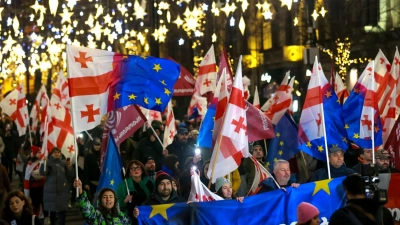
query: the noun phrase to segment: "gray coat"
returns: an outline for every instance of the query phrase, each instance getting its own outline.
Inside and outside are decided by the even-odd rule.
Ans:
[[[50,156],[49,157],[46,164],[46,170],[44,170],[44,163],[41,164],[40,169],[40,175],[46,176],[46,180],[44,188],[44,198],[43,196],[44,210],[47,211],[64,211],[68,209],[68,207],[70,196],[68,178],[73,176],[73,172],[72,167],[68,168],[66,165],[66,161],[61,159],[57,159]]]

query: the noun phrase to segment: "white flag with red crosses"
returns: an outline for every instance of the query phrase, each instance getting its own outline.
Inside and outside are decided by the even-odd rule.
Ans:
[[[163,140],[164,149],[166,149],[167,146],[172,143],[177,132],[174,115],[173,113],[171,101],[170,100],[167,107],[165,128]]]
[[[50,152],[54,147],[58,147],[67,159],[73,159],[76,157],[73,157],[75,152],[74,145],[74,138],[72,124],[72,119],[70,111],[64,106],[61,103],[58,99],[52,96],[50,100],[50,114],[51,114],[48,125],[48,131],[47,129],[48,134],[47,141],[47,151]]]
[[[193,174],[191,177],[191,191],[189,195],[188,201],[191,202],[200,202],[215,201],[224,200],[223,198],[215,194],[208,189],[201,181],[199,176],[196,172],[192,172]]]
[[[213,44],[205,56],[200,64],[197,78],[196,82],[195,87],[200,96],[208,92],[214,92],[216,87],[216,81],[217,77],[216,64],[214,49]]]
[[[12,118],[16,124],[19,135],[20,136],[25,135],[29,120],[25,94],[24,89],[24,85],[22,84],[8,94],[0,103],[0,107],[1,107],[3,112]]]
[[[384,115],[385,109],[387,105],[388,99],[389,101],[391,91],[394,89],[394,84],[396,83],[394,79],[391,75],[390,73],[391,69],[391,65],[381,50],[380,49],[375,59],[374,70],[374,74],[376,95],[376,99],[379,99],[378,104],[380,115]]]
[[[53,90],[53,93],[64,106],[69,109],[70,107],[70,99],[69,94],[68,83],[66,78],[64,75],[63,71],[61,70],[58,76],[57,82],[56,85]]]
[[[247,127],[247,123],[242,80],[242,68],[241,63],[242,57],[240,57],[233,86],[224,118],[221,131],[218,135],[210,163],[213,168],[208,171],[208,177],[211,177],[213,183],[215,183],[216,179],[224,176],[237,169],[240,164],[243,157],[249,157]]]

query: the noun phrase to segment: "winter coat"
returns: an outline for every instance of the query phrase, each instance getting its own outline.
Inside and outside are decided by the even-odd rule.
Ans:
[[[0,196],[5,194],[5,192],[6,190],[8,194],[11,191],[10,186],[10,182],[6,168],[2,165],[0,163]]]
[[[231,181],[232,187],[233,194],[236,194],[240,187],[241,181],[240,175],[238,169],[237,169],[233,171],[229,174],[230,175],[229,178],[230,183]],[[224,177],[226,178],[227,179],[228,179],[228,175]]]
[[[381,207],[376,203],[374,203],[372,199],[351,199],[347,201],[348,205],[334,212],[330,218],[329,225],[354,225],[355,223],[350,218],[350,211],[361,224],[366,225],[375,225],[378,223],[372,220],[366,216],[365,211],[376,218],[377,218],[378,214],[378,210],[381,210],[382,215],[380,220],[382,225],[393,225],[394,221],[390,211],[386,208],[382,206]],[[364,212],[360,211],[360,207],[364,211]]]
[[[259,185],[261,187],[259,191],[256,193],[258,194],[274,190],[278,189],[278,187],[273,179],[275,179],[276,181],[275,174],[272,174],[273,178],[270,177],[261,182]],[[281,185],[279,186],[284,187],[289,187],[294,183],[296,183],[296,175],[292,173],[287,184],[283,186]],[[250,187],[251,189],[251,186]]]
[[[54,158],[50,156],[46,163],[41,164],[40,169],[40,173],[42,176],[46,176],[46,181],[44,187],[44,196],[43,198],[44,210],[49,211],[64,211],[68,209],[68,205],[70,197],[68,179],[69,178],[73,177],[73,172],[72,167],[67,167],[65,160]]]
[[[17,225],[40,225],[42,224],[39,218],[36,215],[34,219],[33,217],[34,216],[29,214],[25,211],[23,211],[23,213],[20,217],[20,218],[15,217],[13,214],[10,214],[6,216],[3,219],[10,224]],[[34,223],[32,223],[32,218],[34,221]]]
[[[178,195],[177,194],[177,193],[173,187],[170,196],[171,197],[167,200],[166,201],[161,198],[161,196],[156,193],[156,192],[149,197],[142,205],[144,206],[153,205],[167,204],[174,203],[185,202],[185,199],[184,199]]]
[[[86,155],[84,159],[84,176],[82,180],[83,185],[90,185],[88,184],[92,181],[96,181],[97,183],[100,179],[101,172],[100,169],[100,151],[102,150],[96,151],[94,149],[90,149],[91,152]],[[90,193],[93,194],[95,193]]]
[[[131,219],[126,215],[123,212],[119,211],[117,217],[112,217],[108,214],[106,218],[104,218],[100,211],[94,208],[90,202],[85,191],[83,191],[82,195],[81,195],[77,198],[78,202],[78,206],[81,213],[84,218],[88,224],[93,225],[130,225],[131,223]],[[117,204],[117,202],[114,203]]]
[[[132,159],[138,160],[140,161],[142,160],[144,156],[152,156],[156,164],[156,171],[160,170],[162,165],[162,159],[164,158],[163,153],[163,147],[158,140],[152,141],[154,142],[151,141],[149,136],[140,140],[137,147],[133,152]]]
[[[117,197],[119,206],[120,206],[120,210],[125,213],[126,213],[132,218],[133,215],[131,215],[133,211],[134,207],[139,206],[153,193],[154,193],[154,182],[147,177],[145,177],[138,183],[137,183],[130,177],[129,177],[125,179],[128,185],[129,193],[131,196],[132,194],[132,202],[130,203],[124,203],[124,200],[126,197],[128,195],[125,181],[121,182],[118,186],[116,190]]]
[[[355,171],[349,168],[348,169],[344,163],[341,167],[337,168],[334,167],[329,164],[330,168],[331,178],[335,178],[343,176],[347,176],[347,175],[355,173]],[[327,167],[322,168],[315,171],[310,180],[312,182],[317,181],[324,180],[329,178],[328,175]]]
[[[191,145],[180,143],[178,142],[176,138],[175,139],[170,145],[169,145],[165,148],[168,150],[168,154],[173,154],[177,156],[179,164],[178,167],[180,171],[184,171],[184,168],[186,160],[189,157],[193,157],[195,154],[195,147]]]
[[[243,167],[246,173],[246,181],[248,189],[247,192],[250,190],[252,184],[253,184],[255,177],[255,165],[251,159],[250,157],[248,158],[244,158],[243,163]],[[259,162],[267,169],[268,169],[265,164],[264,162],[260,161]]]

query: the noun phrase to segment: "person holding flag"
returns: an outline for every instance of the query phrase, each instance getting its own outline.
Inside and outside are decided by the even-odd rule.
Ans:
[[[119,210],[117,199],[117,196],[114,190],[110,188],[104,188],[99,192],[97,201],[98,203],[98,208],[96,209],[90,202],[85,191],[82,190],[82,182],[78,179],[74,181],[74,187],[78,189],[79,194],[78,201],[78,205],[82,214],[86,221],[90,224],[104,224],[127,225],[131,225],[131,219],[125,214]]]

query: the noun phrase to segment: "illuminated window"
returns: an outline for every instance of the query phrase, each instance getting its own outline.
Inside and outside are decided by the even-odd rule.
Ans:
[[[272,37],[271,26],[271,22],[269,21],[265,21],[267,22],[263,22],[263,50],[267,50],[272,48]]]

